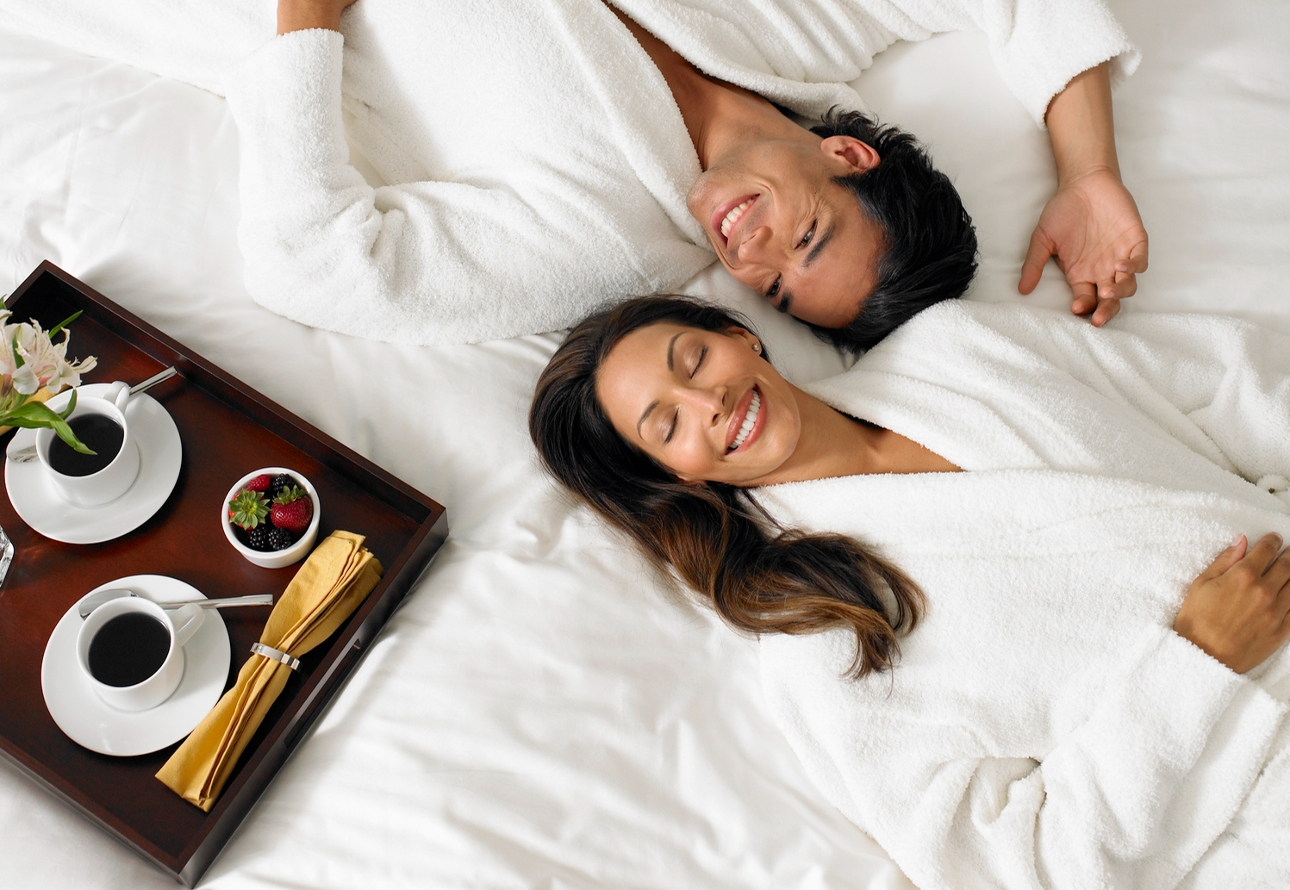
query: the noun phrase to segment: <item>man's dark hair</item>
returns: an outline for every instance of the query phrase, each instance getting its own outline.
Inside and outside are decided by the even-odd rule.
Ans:
[[[856,318],[843,328],[833,329],[810,325],[821,339],[853,352],[866,350],[923,309],[945,299],[960,297],[967,289],[976,271],[977,240],[971,219],[949,177],[934,168],[926,152],[911,135],[856,111],[840,111],[834,108],[810,131],[825,138],[840,135],[858,139],[873,147],[881,159],[877,167],[865,172],[837,178],[833,181],[854,192],[864,212],[882,228],[887,242],[879,262],[877,283]]]

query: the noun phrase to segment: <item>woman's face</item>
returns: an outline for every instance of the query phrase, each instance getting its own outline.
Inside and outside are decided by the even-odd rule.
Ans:
[[[793,388],[759,353],[758,339],[740,327],[717,333],[666,322],[643,327],[625,336],[610,352],[597,375],[596,394],[609,420],[620,435],[686,481],[714,481],[745,487],[763,484],[792,455],[801,433],[801,417]]]

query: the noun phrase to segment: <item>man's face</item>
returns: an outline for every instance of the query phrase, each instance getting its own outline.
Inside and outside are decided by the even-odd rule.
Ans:
[[[874,168],[880,160],[869,146],[848,137],[829,137],[816,145],[800,141],[763,140],[747,144],[722,156],[702,174],[687,197],[689,211],[702,225],[720,260],[736,279],[765,295],[775,307],[809,323],[832,328],[842,327],[854,320],[877,281],[877,265],[886,246],[883,230],[862,211],[854,194],[833,179]]]

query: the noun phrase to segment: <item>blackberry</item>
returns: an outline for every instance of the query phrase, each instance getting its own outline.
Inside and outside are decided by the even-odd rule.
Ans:
[[[294,485],[298,484],[297,480],[292,476],[288,474],[279,474],[271,480],[269,491],[269,500],[276,498],[284,491]]]
[[[265,524],[261,524],[251,529],[247,533],[247,546],[254,550],[264,552],[274,549],[270,545],[272,539],[271,534],[276,530]]]
[[[298,540],[297,536],[287,529],[283,528],[272,528],[267,535],[267,545],[266,550],[273,551],[283,550],[291,546]]]

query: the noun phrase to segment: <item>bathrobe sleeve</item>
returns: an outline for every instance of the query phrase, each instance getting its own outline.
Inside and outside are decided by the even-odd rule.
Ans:
[[[1174,887],[1230,822],[1258,776],[1284,718],[1285,707],[1248,679],[1232,672],[1166,628],[1148,627],[1102,684],[1099,702],[1088,716],[1062,733],[1053,750],[1017,757],[990,750],[978,728],[929,702],[922,708],[891,704],[889,678],[878,678],[870,696],[837,675],[835,660],[794,656],[795,639],[762,640],[762,672],[769,705],[813,779],[839,808],[876,839],[922,890],[1123,887],[1158,890]]]
[[[599,233],[600,253],[586,250],[588,217],[575,201],[553,201],[555,208],[538,208],[509,188],[431,181],[372,188],[349,162],[341,107],[342,34],[326,30],[306,30],[277,37],[249,55],[229,75],[228,98],[241,135],[239,240],[245,263],[244,277],[253,299],[277,313],[312,326],[390,342],[429,343],[475,342],[557,329],[571,324],[607,298],[649,290],[625,250],[622,261],[615,261],[613,234]]]
[[[922,39],[934,33],[958,30],[979,30],[987,36],[992,57],[1003,80],[1041,127],[1049,102],[1079,73],[1113,59],[1113,81],[1135,71],[1141,55],[1101,0],[854,0],[902,40]]]

